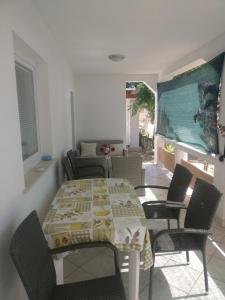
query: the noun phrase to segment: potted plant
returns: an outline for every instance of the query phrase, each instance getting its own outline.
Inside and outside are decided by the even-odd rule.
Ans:
[[[167,169],[173,172],[175,165],[175,148],[172,144],[166,143],[164,146],[164,148],[159,148],[159,159],[164,165]]]

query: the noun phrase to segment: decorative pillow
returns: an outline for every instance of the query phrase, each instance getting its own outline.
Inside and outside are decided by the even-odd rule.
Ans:
[[[110,154],[112,156],[123,156],[124,145],[122,144],[110,144],[111,151]],[[112,151],[113,147],[114,149],[116,150]]]
[[[96,143],[80,143],[81,149],[81,156],[84,157],[95,157],[96,155]]]

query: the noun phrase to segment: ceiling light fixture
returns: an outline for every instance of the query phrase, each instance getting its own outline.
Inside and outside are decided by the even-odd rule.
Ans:
[[[108,55],[108,58],[114,62],[119,62],[125,59],[125,55],[121,54],[110,54],[112,55]]]

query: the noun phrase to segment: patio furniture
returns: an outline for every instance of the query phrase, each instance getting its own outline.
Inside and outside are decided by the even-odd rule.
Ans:
[[[109,242],[92,242],[74,245],[76,244],[50,250],[47,244],[38,219],[37,214],[34,210],[20,225],[13,236],[10,246],[10,254],[16,267],[30,300],[61,300],[70,299],[79,300],[83,299],[104,300],[116,300],[114,299],[122,300],[126,299],[119,268],[117,249]],[[89,248],[92,247],[106,247],[111,249],[114,255],[115,273],[116,274],[102,278],[73,283],[60,285],[56,285],[56,275],[53,260],[51,255],[83,248]]]
[[[77,142],[77,147],[76,151],[70,150],[67,153],[71,163],[76,179],[83,178],[106,177],[111,177],[111,164],[110,159],[107,160],[105,156],[103,151],[100,150],[103,148],[103,145],[109,145],[115,149],[115,151],[111,151],[110,156],[115,157],[125,157],[128,155],[128,151],[124,145],[123,140],[118,139],[112,140],[114,139],[108,140],[85,140]],[[91,156],[82,156],[82,145],[87,144],[90,148],[90,152]],[[93,149],[92,144],[95,144],[96,148]],[[86,155],[87,154],[88,150],[87,148]],[[121,178],[121,176],[118,177]]]
[[[105,158],[106,157],[93,157],[95,158],[89,157],[77,157],[72,150],[71,150],[67,152],[67,155],[70,161],[74,175],[74,179],[96,178],[103,177],[107,178],[109,173],[108,168],[108,164]]]
[[[141,204],[132,186],[128,181],[121,179],[87,179],[83,180],[68,181],[63,184],[57,193],[48,211],[43,223],[43,230],[51,248],[60,247],[92,241],[109,241],[116,246],[119,250],[127,252],[130,257],[129,272],[129,300],[137,300],[139,291],[139,280],[140,252],[143,252],[144,269],[150,268],[152,262],[149,235],[143,209]],[[62,268],[57,268],[57,278],[62,284]],[[58,266],[62,262],[62,258],[58,256],[57,261]]]
[[[68,157],[63,157],[62,160],[62,165],[67,178],[67,180],[74,180],[75,178],[74,172],[73,171],[69,160]]]
[[[130,181],[129,182],[134,186],[141,185],[143,185],[145,181],[145,170],[142,166],[142,157],[137,155],[133,156],[121,157],[111,157],[111,165],[110,172],[111,170],[110,177],[115,178],[123,178]],[[141,192],[138,193],[140,196],[145,195],[144,191],[142,188]]]
[[[205,284],[205,291],[208,292],[208,282],[206,260],[205,251],[207,238],[210,233],[211,224],[221,196],[221,194],[215,186],[199,178],[196,181],[194,188],[186,214],[184,225],[184,228],[172,229],[159,231],[157,234],[152,231],[149,231],[152,244],[153,259],[156,253],[167,252],[186,251],[187,257],[187,262],[189,262],[189,256],[188,251],[199,250],[202,252]],[[149,298],[151,300],[152,292],[152,287],[154,263],[150,271]]]
[[[80,140],[77,144],[77,148],[75,152],[75,155],[79,157],[82,156],[81,149],[81,143],[95,143],[96,145],[96,156],[104,156],[104,154],[100,149],[104,144],[116,146],[117,144],[118,146],[123,145],[122,150],[120,154],[117,154],[117,156],[127,156],[128,151],[124,145],[124,144],[123,140],[119,139],[108,139],[96,140],[92,139],[94,140]]]
[[[136,186],[135,188],[136,190],[144,188],[168,189],[167,198],[166,200],[147,201],[142,204],[144,209],[145,215],[147,219],[167,219],[168,224],[168,228],[170,228],[170,220],[174,218],[177,222],[178,229],[180,226],[179,219],[180,211],[177,207],[181,208],[185,208],[184,201],[187,189],[190,183],[192,176],[191,172],[185,167],[177,163],[176,165],[173,176],[169,187],[153,185]]]

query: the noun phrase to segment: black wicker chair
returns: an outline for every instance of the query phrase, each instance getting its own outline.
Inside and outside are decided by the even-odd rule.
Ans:
[[[67,180],[74,180],[76,179],[73,171],[69,160],[68,157],[63,157],[62,160],[62,165],[67,178]]]
[[[145,215],[147,219],[167,219],[168,224],[168,228],[170,228],[170,219],[174,219],[177,220],[177,225],[179,229],[180,225],[179,220],[180,214],[180,210],[176,207],[185,208],[185,206],[183,202],[185,198],[186,192],[192,178],[192,173],[185,167],[177,163],[176,165],[173,176],[169,187],[153,185],[138,186],[134,189],[147,188],[168,189],[167,200],[146,201],[146,202],[142,204],[144,209]]]
[[[163,230],[156,233],[149,231],[152,244],[153,259],[155,259],[155,253],[169,252],[186,251],[198,250],[202,251],[205,285],[205,289],[208,293],[208,282],[206,260],[205,251],[207,238],[210,233],[210,229],[213,218],[222,194],[217,189],[215,186],[201,179],[197,178],[186,214],[184,228],[177,229]],[[154,263],[150,271],[149,299],[151,299],[152,291],[152,287]],[[187,259],[189,263],[189,255]]]
[[[76,179],[98,178],[107,178],[108,176],[108,170],[107,161],[103,158],[105,157],[80,157],[76,156],[74,152],[70,149],[67,153],[67,155],[70,161],[75,178]]]
[[[51,250],[49,249],[40,225],[36,212],[34,210],[20,225],[12,238],[10,246],[10,254],[16,267],[30,300],[93,300],[126,300],[118,263],[118,256],[116,248],[110,242],[93,242],[68,246]],[[114,252],[115,271],[115,275],[101,278],[74,283],[60,285],[56,285],[56,276],[53,261],[51,255],[82,248],[89,248],[92,247],[108,247]]]

